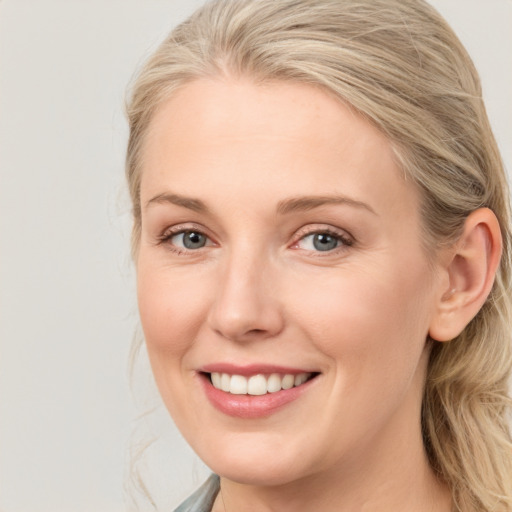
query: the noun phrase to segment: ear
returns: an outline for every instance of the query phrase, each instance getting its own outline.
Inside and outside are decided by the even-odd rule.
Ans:
[[[435,310],[430,326],[429,333],[430,337],[438,341],[448,341],[458,336],[479,311],[485,302],[491,290],[502,251],[502,238],[499,223],[494,213],[485,207],[473,212],[467,217],[461,237],[442,257],[440,287]]]

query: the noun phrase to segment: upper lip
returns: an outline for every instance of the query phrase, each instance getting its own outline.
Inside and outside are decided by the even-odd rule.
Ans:
[[[219,362],[205,365],[198,369],[199,372],[206,373],[224,373],[232,375],[250,376],[260,374],[271,374],[275,373],[282,374],[290,374],[294,375],[304,373],[318,373],[314,370],[302,368],[296,368],[271,364],[259,364],[257,363],[245,365],[237,365],[230,363]]]

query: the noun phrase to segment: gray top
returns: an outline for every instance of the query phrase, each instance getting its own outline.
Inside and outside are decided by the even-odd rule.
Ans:
[[[174,512],[211,512],[212,507],[220,488],[220,480],[218,476],[213,473],[203,484],[200,488],[196,490],[193,494],[174,510]]]

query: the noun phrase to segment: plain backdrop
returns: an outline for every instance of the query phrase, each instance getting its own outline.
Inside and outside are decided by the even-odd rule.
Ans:
[[[199,483],[208,472],[181,439],[156,397],[142,357],[135,376],[137,408],[131,395],[127,368],[129,349],[137,320],[133,271],[129,256],[129,205],[124,187],[123,162],[127,131],[122,108],[126,87],[135,69],[164,35],[201,3],[195,0],[3,0],[0,4],[0,496],[0,512],[116,512],[126,509],[129,446],[135,452],[142,447],[140,439],[158,438],[135,467],[140,469],[159,509],[169,511]],[[481,74],[490,118],[508,169],[512,166],[512,0],[437,0],[433,3],[448,19],[472,55]],[[157,412],[136,419],[142,410],[153,405]]]

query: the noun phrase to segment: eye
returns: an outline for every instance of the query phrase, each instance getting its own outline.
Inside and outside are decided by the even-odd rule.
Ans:
[[[180,224],[169,227],[162,232],[157,238],[156,242],[157,244],[178,255],[190,256],[194,254],[196,255],[203,254],[202,249],[216,247],[217,244],[205,233],[205,229],[201,226],[197,226],[192,223],[188,224]]]
[[[168,240],[176,247],[191,250],[199,249],[205,247],[208,243],[208,239],[203,233],[193,230],[189,230],[187,231],[183,231],[170,236]]]
[[[333,251],[341,247],[352,245],[352,240],[341,234],[329,232],[330,231],[315,231],[317,232],[310,233],[304,236],[297,242],[296,247],[305,250],[319,252],[326,252]]]

